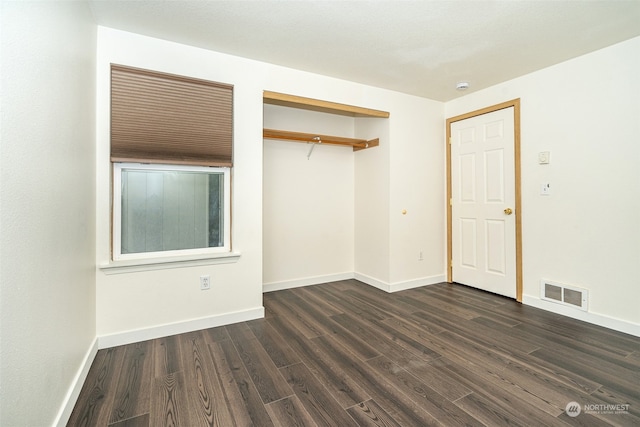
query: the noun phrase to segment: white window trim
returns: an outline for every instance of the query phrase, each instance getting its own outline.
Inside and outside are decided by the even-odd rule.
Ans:
[[[166,257],[149,259],[140,259],[121,261],[112,261],[101,264],[97,267],[106,275],[149,271],[165,269],[170,269],[188,267],[195,267],[207,265],[211,265],[226,264],[238,262],[241,256],[240,252],[225,253],[194,256]]]
[[[125,261],[130,261],[136,265],[153,265],[164,262],[174,263],[176,259],[196,261],[206,259],[208,255],[212,258],[219,259],[227,257],[232,258],[237,258],[238,254],[231,254],[231,205],[231,187],[230,183],[231,179],[230,168],[224,167],[209,167],[153,164],[131,163],[113,163],[113,216],[112,235],[113,243],[111,264],[116,268],[117,264],[123,265]],[[223,219],[224,246],[220,247],[162,251],[121,254],[121,243],[122,231],[121,227],[122,197],[122,188],[121,173],[123,169],[158,171],[178,171],[210,173],[214,171],[223,173]]]

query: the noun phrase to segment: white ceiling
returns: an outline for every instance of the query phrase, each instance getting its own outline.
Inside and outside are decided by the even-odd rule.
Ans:
[[[640,0],[572,1],[472,1],[452,0],[338,1],[316,0],[280,1],[273,0],[253,1],[135,0],[88,0],[96,21],[100,25],[262,61],[443,101],[462,95],[454,89],[457,81],[470,81],[469,93],[613,44],[640,35]]]

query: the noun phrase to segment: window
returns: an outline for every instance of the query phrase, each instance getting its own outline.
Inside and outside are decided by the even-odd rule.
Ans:
[[[230,252],[230,168],[222,168],[114,163],[114,260],[138,259],[161,256],[192,255],[226,252]]]
[[[184,255],[201,255],[231,251],[230,238],[230,186],[233,148],[233,87],[226,84],[112,64],[111,69],[111,161],[113,165],[113,260],[127,260]]]

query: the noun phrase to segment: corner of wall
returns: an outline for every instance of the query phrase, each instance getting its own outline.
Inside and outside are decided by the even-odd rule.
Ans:
[[[98,339],[96,336],[84,357],[73,379],[69,389],[63,401],[59,412],[53,424],[55,426],[62,427],[66,426],[88,375],[89,371],[98,351]]]

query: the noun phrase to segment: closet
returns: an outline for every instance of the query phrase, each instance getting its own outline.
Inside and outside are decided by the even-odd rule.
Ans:
[[[301,109],[342,116],[357,117],[388,118],[390,114],[385,111],[377,110],[309,98],[307,98],[273,92],[265,91],[263,97],[264,104],[282,106],[297,109]],[[317,144],[325,144],[347,146],[353,147],[353,151],[371,148],[379,145],[379,138],[369,140],[365,139],[340,136],[326,135],[316,133],[294,132],[296,131],[270,129],[265,127],[263,130],[263,138]]]
[[[356,161],[365,157],[379,157],[388,131],[389,112],[271,92],[264,92],[263,209],[263,281],[266,291],[342,279],[353,275],[354,267],[355,180]]]

